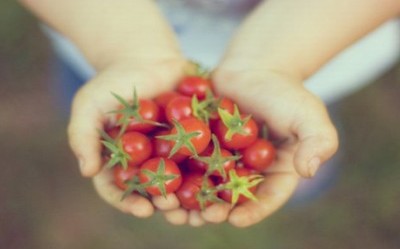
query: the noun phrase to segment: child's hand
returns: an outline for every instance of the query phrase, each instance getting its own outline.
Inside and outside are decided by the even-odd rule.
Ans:
[[[338,140],[336,130],[332,124],[323,103],[315,96],[307,91],[298,80],[273,72],[260,73],[256,72],[233,73],[229,72],[215,71],[214,78],[217,92],[234,100],[244,111],[265,122],[270,129],[269,131],[272,136],[282,143],[278,145],[277,158],[274,165],[267,170],[265,179],[258,188],[257,196],[258,202],[250,201],[231,210],[229,204],[215,204],[207,208],[202,212],[193,211],[189,213],[180,209],[176,209],[165,212],[166,219],[175,224],[187,222],[192,225],[200,225],[205,222],[218,223],[227,220],[232,224],[239,227],[245,227],[261,221],[282,206],[294,192],[300,177],[313,177],[321,164],[334,154],[338,146]]]
[[[249,202],[233,209],[229,215],[229,222],[236,226],[242,227],[251,225],[260,221],[282,206],[289,198],[295,190],[299,177],[313,177],[322,163],[329,159],[336,152],[338,145],[337,131],[331,122],[325,107],[321,100],[306,90],[299,81],[288,76],[274,72],[245,72],[233,73],[217,71],[215,75],[216,89],[222,94],[228,96],[238,103],[243,109],[266,123],[273,137],[282,140],[282,144],[278,146],[277,160],[273,166],[267,170],[265,180],[260,186],[257,194],[258,202]]]
[[[101,197],[113,206],[124,212],[127,212],[139,217],[145,217],[153,214],[153,206],[147,199],[137,195],[131,195],[122,201],[120,201],[123,193],[113,183],[109,170],[102,170],[101,147],[99,130],[103,129],[107,122],[112,122],[112,120],[107,120],[110,111],[118,108],[118,101],[110,94],[113,92],[126,99],[131,99],[134,86],[142,98],[151,98],[165,91],[172,89],[184,72],[183,68],[186,63],[183,59],[177,57],[172,59],[141,63],[133,62],[129,61],[111,65],[99,73],[95,78],[84,85],[76,95],[73,103],[71,117],[68,130],[70,145],[79,162],[82,175],[89,177],[94,177],[94,182],[96,189]],[[160,203],[154,200],[160,209],[164,209],[176,208],[179,204],[174,196],[168,198],[169,202],[163,201]]]

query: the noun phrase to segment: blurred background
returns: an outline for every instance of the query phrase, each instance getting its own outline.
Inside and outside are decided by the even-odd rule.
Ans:
[[[330,180],[334,183],[322,196],[306,203],[289,205],[261,223],[246,229],[236,229],[227,224],[219,225],[207,225],[201,228],[175,227],[167,224],[159,214],[143,220],[128,216],[114,210],[98,198],[89,180],[81,177],[76,163],[68,147],[65,131],[68,117],[58,98],[54,84],[57,79],[54,73],[55,63],[49,43],[38,28],[36,20],[13,1],[2,0],[0,4],[0,231],[0,248],[56,248],[95,249],[110,248],[183,248],[187,249],[208,248],[299,248],[329,248],[400,249],[400,111],[400,64],[367,87],[337,104],[335,110],[340,118],[341,137],[344,142],[343,156],[339,164],[337,177]]]

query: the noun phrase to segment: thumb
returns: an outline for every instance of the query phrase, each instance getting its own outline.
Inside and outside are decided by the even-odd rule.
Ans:
[[[68,135],[70,146],[79,162],[80,169],[82,176],[91,177],[97,174],[101,168],[101,150],[100,135],[98,134],[98,130],[103,128],[99,112],[97,109],[90,105],[77,105],[77,101],[75,101],[72,109],[70,122],[68,128]]]
[[[311,115],[304,115],[302,119],[295,128],[295,132],[298,136],[299,142],[298,149],[295,154],[294,160],[295,168],[299,175],[306,177],[313,177],[316,173],[322,163],[332,157],[337,150],[338,146],[338,137],[337,132],[331,121],[325,108],[314,108],[313,112],[307,112]]]

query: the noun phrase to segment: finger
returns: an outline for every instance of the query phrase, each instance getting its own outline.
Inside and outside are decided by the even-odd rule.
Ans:
[[[180,205],[180,203],[178,199],[175,194],[171,193],[169,194],[167,194],[166,197],[160,196],[154,196],[152,200],[154,206],[161,210],[168,210],[177,209]]]
[[[230,211],[231,207],[232,206],[228,203],[217,203],[208,207],[203,211],[201,213],[201,217],[206,221],[212,223],[220,223],[226,221]]]
[[[164,212],[164,216],[166,220],[170,223],[174,225],[182,225],[187,223],[188,221],[188,215],[189,217],[188,211],[182,208],[176,208],[178,209],[169,210]]]
[[[205,222],[203,218],[201,216],[199,212],[200,211],[195,210],[191,210],[189,213],[188,221],[189,225],[193,226],[194,227],[199,227],[205,224]]]
[[[125,213],[130,213],[135,216],[141,218],[149,217],[153,214],[154,210],[152,203],[148,200],[140,195],[134,194],[128,196],[122,200],[121,199],[123,192],[114,185],[112,175],[109,170],[103,169],[100,173],[93,178],[94,185],[96,190],[102,199],[114,207]]]
[[[298,135],[299,143],[298,149],[295,154],[294,161],[295,168],[299,175],[306,177],[313,177],[322,163],[329,159],[338,150],[338,137],[337,132],[331,121],[325,108],[322,105],[313,107],[314,112],[309,115],[304,115],[300,122],[297,123],[293,132]]]
[[[231,212],[228,219],[231,224],[237,227],[246,227],[257,223],[261,221],[281,207],[289,198],[293,194],[298,182],[298,178],[295,174],[279,173],[275,173],[266,176],[264,182],[259,187],[256,194],[258,201],[248,201],[234,208]]]
[[[73,152],[78,159],[82,176],[91,177],[98,173],[101,167],[101,159],[100,155],[101,150],[100,137],[97,130],[103,129],[102,128],[101,116],[94,106],[84,103],[77,97],[73,104],[70,122],[68,128],[68,134],[70,146]]]

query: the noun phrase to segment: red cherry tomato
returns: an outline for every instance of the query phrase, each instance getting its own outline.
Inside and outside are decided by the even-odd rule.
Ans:
[[[156,133],[152,139],[153,151],[153,157],[163,157],[168,158],[169,155],[172,148],[172,143],[169,142],[169,141],[157,138],[157,136],[160,136],[169,134],[169,131],[165,130],[164,131],[160,131]],[[181,163],[183,161],[188,157],[179,153],[175,153],[171,158],[169,158],[177,163]]]
[[[204,99],[206,96],[206,92],[211,89],[211,83],[209,79],[197,76],[187,76],[182,79],[181,80],[178,86],[177,91],[186,96],[193,97],[191,96],[196,95],[199,100]]]
[[[247,134],[241,134],[237,133],[232,136],[230,140],[226,138],[226,136],[228,129],[222,121],[223,120],[218,120],[217,124],[213,127],[217,136],[223,147],[230,149],[240,149],[245,148],[249,146],[257,139],[258,135],[258,127],[255,121],[251,117],[248,122],[241,129]],[[242,119],[246,117],[245,115],[241,115]]]
[[[234,113],[234,102],[231,100],[225,97],[222,97],[219,103],[218,108],[220,108],[227,111],[232,114]],[[210,114],[210,119],[214,120],[219,119],[219,116],[217,111],[214,112]]]
[[[199,134],[195,136],[190,139],[189,140],[193,146],[197,154],[198,154],[204,151],[207,147],[211,139],[211,132],[208,126],[203,122],[195,118],[190,118],[179,121],[179,122],[183,128],[186,134],[194,132],[198,132]],[[178,153],[189,156],[192,156],[193,154],[190,150],[186,145],[183,145],[178,151]],[[178,133],[176,127],[174,127],[171,131],[172,136],[173,135]],[[172,144],[176,144],[176,141],[173,141]]]
[[[163,190],[165,194],[174,192],[180,187],[182,180],[181,173],[176,163],[173,161],[166,158],[157,157],[149,160],[142,164],[140,168],[139,179],[142,184],[152,183],[153,184],[145,188],[148,193],[153,196],[158,196],[163,194]],[[165,179],[166,176],[172,176],[175,178],[169,179]],[[146,174],[146,170],[153,173],[151,174]],[[164,163],[164,169],[162,169],[162,160]]]
[[[130,156],[130,160],[128,160],[128,164],[131,165],[135,166],[140,164],[149,158],[152,152],[152,147],[151,142],[148,137],[141,133],[137,132],[127,132],[122,135],[120,139],[121,141],[123,150]]]
[[[173,91],[167,91],[169,92],[165,92],[157,96],[154,100],[157,105],[162,108],[165,109],[170,101],[175,98],[181,96],[183,96],[177,92]]]
[[[202,161],[198,160],[194,158],[191,158],[187,160],[187,167],[192,171],[206,172],[209,167],[210,166],[206,163]],[[234,160],[230,160],[225,162],[222,164],[222,167],[226,173],[226,175],[229,170],[234,169],[236,164]],[[209,146],[204,152],[199,155],[201,157],[208,157],[212,155],[213,151],[213,150],[212,146]],[[222,158],[232,156],[231,152],[225,149],[221,149],[221,154]],[[221,176],[220,172],[216,170],[214,170],[211,174],[211,175],[216,176]]]
[[[183,176],[183,180],[182,184],[178,190],[176,191],[176,195],[179,200],[182,207],[189,210],[201,210],[200,204],[197,198],[198,194],[201,190],[203,182],[203,174],[193,172]],[[207,179],[207,184],[210,188],[214,186],[213,182],[209,179]],[[207,207],[213,203],[210,201],[206,201],[204,206]]]
[[[160,118],[160,112],[159,108],[155,102],[151,100],[144,99],[140,99],[139,102],[139,114],[143,120],[155,122],[159,122]],[[128,125],[126,129],[128,131],[139,131],[137,132],[147,133],[151,131],[157,127],[153,124],[146,123],[142,121],[135,120],[134,118],[131,118]],[[122,118],[122,114],[118,114],[117,117],[118,120]]]
[[[167,119],[171,124],[173,120],[177,120],[178,121],[186,119],[192,117],[192,104],[191,106],[192,101],[190,97],[182,96],[174,98],[173,98],[168,104],[166,108],[165,113]]]
[[[225,201],[229,203],[233,202],[232,201],[232,191],[230,190],[223,190],[218,193],[218,196]],[[237,175],[240,177],[241,176],[247,176],[252,175],[252,172],[249,170],[245,168],[236,168],[235,170]],[[238,200],[236,204],[241,204],[249,200],[248,198],[240,194]],[[255,194],[256,190],[257,190],[257,186],[254,186],[248,189],[251,193]]]
[[[262,172],[270,166],[275,158],[276,151],[273,145],[268,141],[264,139],[258,139],[252,144],[246,148],[242,152],[242,160],[246,168],[257,170],[258,172]]]
[[[114,182],[118,188],[119,188],[122,190],[127,190],[128,187],[126,183],[131,180],[132,180],[134,176],[138,175],[139,171],[139,168],[135,166],[127,166],[129,167],[125,170],[122,166],[118,165],[119,166],[113,167],[113,176]]]

